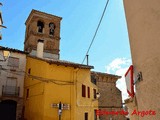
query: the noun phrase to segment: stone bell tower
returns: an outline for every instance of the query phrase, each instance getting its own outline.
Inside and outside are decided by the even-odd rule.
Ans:
[[[62,18],[60,17],[49,14],[35,10],[32,10],[30,14],[25,23],[26,27],[25,37],[24,46],[24,51],[29,52],[29,54],[35,56],[37,53],[37,47],[38,41],[40,41],[44,43],[42,50],[43,48],[43,58],[58,59],[59,59],[60,55],[59,56],[60,36],[60,23]]]

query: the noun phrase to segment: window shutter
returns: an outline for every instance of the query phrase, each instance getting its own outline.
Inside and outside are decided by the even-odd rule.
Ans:
[[[90,87],[88,87],[88,98],[90,98]]]
[[[96,100],[96,89],[93,89],[94,100],[95,98]]]
[[[82,84],[82,97],[86,97],[86,86]]]

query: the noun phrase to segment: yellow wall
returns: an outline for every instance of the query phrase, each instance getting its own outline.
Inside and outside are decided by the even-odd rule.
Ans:
[[[90,82],[90,69],[82,69],[71,67],[67,67],[60,65],[58,66],[54,64],[48,64],[47,62],[37,59],[29,57],[27,57],[27,65],[26,70],[27,72],[30,67],[31,69],[31,75],[38,76],[45,78],[48,78],[44,80],[51,80],[47,82],[42,82],[42,81],[26,77],[25,82],[25,95],[26,97],[26,92],[29,87],[29,95],[28,99],[25,99],[25,118],[27,118],[27,120],[58,120],[58,108],[52,108],[51,105],[53,103],[58,103],[60,102],[71,105],[69,110],[63,110],[62,113],[62,119],[60,120],[83,120],[84,118],[84,113],[88,111],[89,119],[89,120],[93,120],[94,114],[94,109],[97,109],[98,103],[98,101],[93,99],[93,88],[97,88],[95,85]],[[82,84],[83,84],[90,87],[90,98],[83,98],[82,95]],[[68,85],[59,85],[55,84],[55,82],[57,83],[61,83],[56,81],[55,80],[72,82]],[[67,83],[61,82],[62,84],[66,84]],[[86,92],[86,97],[87,95],[87,90]]]
[[[84,113],[87,112],[88,112],[88,119],[90,120],[94,120],[94,110],[99,108],[97,108],[98,104],[98,100],[95,100],[93,94],[93,88],[96,88],[97,90],[97,86],[90,82],[90,71],[88,70],[84,70],[80,69],[77,73],[78,78],[77,79],[76,85],[77,89],[77,96],[76,98],[77,102],[76,100],[77,113],[76,120],[84,120]],[[82,97],[82,92],[81,94],[82,89],[82,85],[83,83],[86,87],[86,97]],[[87,97],[88,93],[87,95],[87,87],[90,87],[90,98]]]
[[[44,108],[44,95],[45,83],[35,79],[31,78],[27,76],[25,77],[24,90],[24,99],[25,111],[24,115],[27,120],[43,120]],[[30,59],[27,57],[26,73],[28,73],[28,69],[31,68],[31,75],[41,76],[46,77],[45,72],[42,71],[45,69],[46,69],[44,63],[40,61],[37,61]],[[27,90],[28,88],[29,90],[29,94],[28,98],[26,98]]]

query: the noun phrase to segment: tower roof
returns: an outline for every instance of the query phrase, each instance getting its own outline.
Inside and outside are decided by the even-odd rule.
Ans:
[[[33,16],[37,16],[44,17],[44,16],[50,18],[55,18],[61,20],[63,18],[58,16],[57,16],[43,12],[36,10],[32,9],[31,13],[30,14],[25,23],[26,24],[30,21]]]

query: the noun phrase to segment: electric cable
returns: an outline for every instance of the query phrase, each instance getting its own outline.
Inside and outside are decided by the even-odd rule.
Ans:
[[[107,0],[106,4],[101,17],[95,32],[90,44],[84,58],[82,62],[82,64],[83,64],[86,58],[86,57],[88,54],[92,45],[94,41],[98,31],[103,18],[107,7],[109,2],[109,0]]]
[[[6,72],[9,73],[17,75],[25,76],[24,75],[29,77],[30,78],[38,80],[42,82],[48,82],[46,83],[50,82],[58,85],[74,85],[74,82],[68,81],[58,80],[46,78],[41,77],[37,76],[31,75],[25,72],[22,74],[11,71],[8,71],[9,69],[2,68],[1,70]]]

